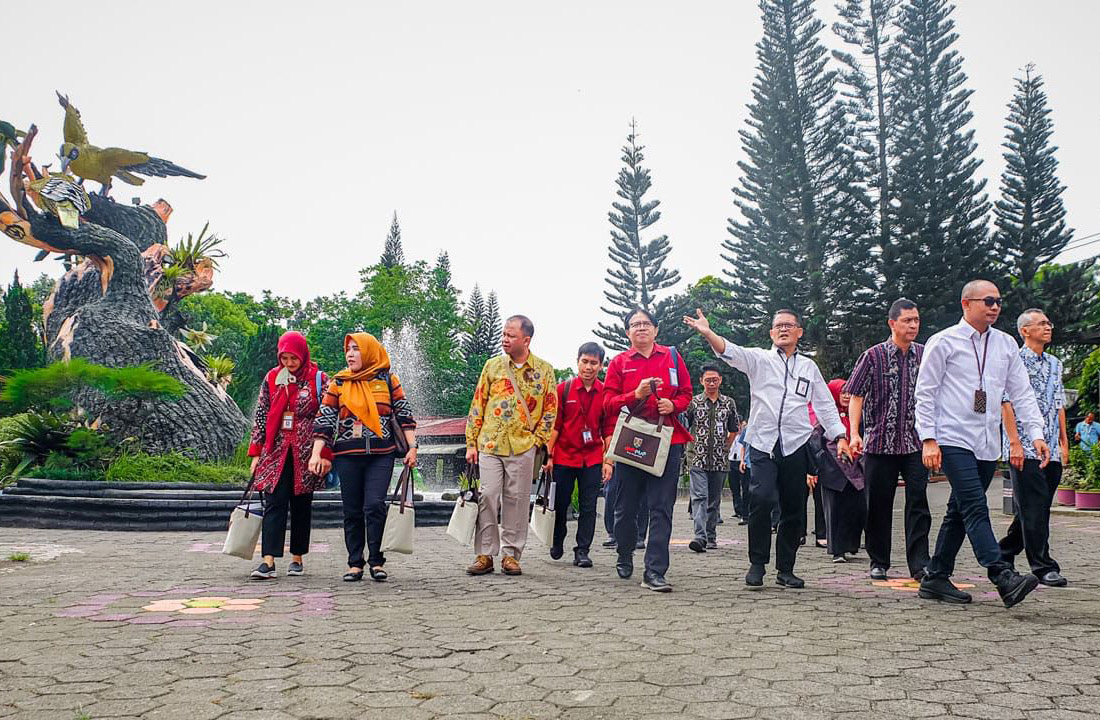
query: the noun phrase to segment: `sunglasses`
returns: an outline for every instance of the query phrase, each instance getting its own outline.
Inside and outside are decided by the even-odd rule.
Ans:
[[[1003,305],[1003,297],[996,297],[988,296],[983,298],[967,298],[968,301],[980,300],[988,307],[998,306],[998,307]]]

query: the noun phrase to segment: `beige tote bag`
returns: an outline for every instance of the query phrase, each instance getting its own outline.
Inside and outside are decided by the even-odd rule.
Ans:
[[[447,529],[447,534],[466,547],[472,546],[476,531],[478,514],[479,478],[479,470],[476,464],[468,464],[466,473],[469,483],[469,488],[461,491],[455,503]]]
[[[554,530],[556,519],[556,512],[554,508],[554,500],[556,488],[556,483],[552,482],[548,473],[542,472],[539,477],[530,519],[530,529],[541,542],[548,547],[552,546]]]
[[[393,552],[412,555],[415,526],[415,512],[410,484],[411,478],[411,470],[406,466],[399,479],[396,490],[389,500],[386,521],[381,544],[381,552]]]
[[[620,413],[616,423],[611,443],[610,454],[617,462],[637,468],[655,476],[663,476],[672,440],[673,428],[662,414],[655,424],[633,414],[644,405],[644,400],[638,403],[627,413]],[[656,382],[652,390],[656,393]]]
[[[223,547],[222,553],[248,560],[253,559],[262,528],[262,508],[258,511],[251,507],[251,495],[255,478],[251,478],[241,499],[233,510],[230,517],[227,535]]]

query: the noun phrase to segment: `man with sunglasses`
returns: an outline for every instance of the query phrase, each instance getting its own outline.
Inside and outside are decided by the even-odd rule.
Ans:
[[[771,511],[778,502],[780,512],[776,541],[777,585],[790,588],[803,588],[805,582],[794,574],[795,559],[805,525],[804,517],[807,497],[808,453],[806,445],[812,433],[808,407],[811,402],[828,438],[837,440],[838,455],[852,459],[847,440],[847,431],[840,418],[834,399],[817,366],[811,359],[798,353],[797,345],[803,333],[798,314],[791,310],[779,310],[773,315],[770,335],[774,346],[769,350],[739,347],[714,333],[702,311],[697,309],[696,317],[684,316],[684,323],[699,332],[708,342],[716,355],[748,376],[751,401],[747,438],[752,471],[749,483],[748,527],[750,568],[745,578],[746,585],[753,589],[763,586],[764,569],[771,553]]]
[[[1002,409],[1004,436],[1001,456],[1009,459],[1013,491],[1014,518],[1005,536],[999,543],[1002,559],[1012,564],[1021,551],[1025,552],[1031,571],[1043,585],[1059,587],[1069,584],[1050,554],[1049,541],[1049,524],[1051,503],[1060,481],[1064,464],[1068,463],[1069,446],[1061,362],[1044,349],[1052,340],[1053,324],[1041,309],[1031,308],[1023,312],[1017,319],[1017,329],[1025,343],[1018,353],[1024,365],[1044,423],[1043,438],[1051,449],[1052,459],[1044,468],[1030,441],[1033,437],[1026,426],[1017,420],[1012,403],[1004,402]]]
[[[1043,420],[1015,341],[1009,335],[992,327],[999,316],[1003,300],[997,287],[987,280],[974,280],[965,285],[961,294],[963,317],[957,325],[934,334],[925,347],[916,386],[916,427],[922,442],[922,460],[933,473],[943,469],[952,489],[933,555],[919,589],[919,597],[954,603],[969,603],[972,597],[950,583],[956,557],[964,538],[968,538],[979,563],[985,568],[1007,608],[1014,606],[1035,588],[1039,581],[1032,573],[1021,577],[1003,557],[992,528],[986,494],[1001,454],[1001,399],[1011,402],[1017,417],[1027,430],[1041,467],[1046,467],[1051,451],[1043,437]]]

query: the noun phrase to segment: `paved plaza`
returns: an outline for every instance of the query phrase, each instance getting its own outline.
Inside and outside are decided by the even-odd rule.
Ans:
[[[1018,607],[1006,612],[965,544],[956,581],[974,585],[975,603],[961,608],[922,601],[902,578],[876,585],[867,578],[865,561],[835,566],[821,549],[802,548],[797,569],[809,586],[802,591],[777,588],[770,570],[763,591],[745,589],[745,529],[728,520],[719,528],[720,548],[704,555],[691,553],[685,504],[677,505],[669,596],[640,589],[641,557],[633,581],[616,579],[611,551],[596,549],[591,571],[552,561],[532,536],[521,577],[470,578],[462,572],[472,555],[437,528],[419,529],[417,555],[391,557],[389,583],[341,583],[344,561],[340,530],[317,531],[305,576],[262,583],[245,580],[251,564],[219,554],[222,534],[72,532],[0,528],[0,718],[63,720],[119,718],[206,720],[281,720],[314,718],[615,719],[660,718],[1096,718],[1100,711],[1100,519],[1056,516],[1051,541],[1072,586],[1063,590],[1042,587]],[[945,487],[933,488],[934,532],[944,511]],[[895,563],[900,557],[900,511],[895,516]],[[994,511],[995,528],[1003,532],[1008,519]]]

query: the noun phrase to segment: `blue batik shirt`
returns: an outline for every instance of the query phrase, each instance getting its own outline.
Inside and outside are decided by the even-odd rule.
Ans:
[[[1059,359],[1047,352],[1037,354],[1025,345],[1021,347],[1019,353],[1026,369],[1044,422],[1044,439],[1050,448],[1052,462],[1060,462],[1060,440],[1059,411],[1065,407],[1065,395],[1062,380],[1062,364]],[[1027,459],[1039,459],[1028,431],[1017,416],[1017,431]],[[1009,458],[1009,446],[1007,434],[1002,431],[1003,458]],[[1009,397],[1005,396],[1002,401],[1007,402]]]

